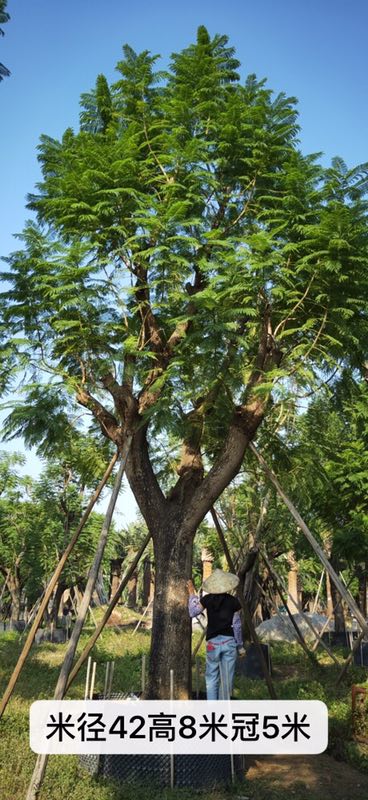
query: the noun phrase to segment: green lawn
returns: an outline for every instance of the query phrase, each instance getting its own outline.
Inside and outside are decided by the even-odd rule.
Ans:
[[[339,690],[333,685],[339,670],[324,654],[319,654],[319,666],[313,669],[299,646],[272,645],[272,659],[275,672],[274,679],[278,697],[286,699],[321,699],[328,705],[330,718],[329,731],[329,753],[340,759],[346,760],[363,771],[368,771],[368,749],[352,742],[351,733],[350,696],[352,683],[362,683],[366,677],[366,671],[352,667]],[[18,683],[12,699],[0,725],[0,800],[23,800],[33,768],[35,756],[29,749],[28,736],[28,710],[33,699],[51,699],[66,646],[46,643],[34,648]],[[80,768],[77,757],[55,756],[50,759],[40,800],[148,800],[153,792],[144,787],[120,787],[92,778]],[[107,629],[93,651],[94,659],[101,665],[97,670],[96,691],[103,691],[105,661],[116,658],[113,691],[139,691],[141,683],[141,656],[148,652],[150,633],[140,629],[134,636],[131,627],[122,633]],[[203,800],[223,800],[227,797],[242,797],[272,800],[290,800],[289,793],[284,793],[262,781],[254,780],[226,791],[202,793]],[[4,690],[20,650],[19,638],[15,633],[0,636],[0,692]],[[263,681],[253,681],[237,677],[234,694],[236,698],[262,699],[268,697],[267,689]],[[68,697],[75,699],[83,697],[85,674],[84,668],[71,689]],[[161,799],[193,797],[193,793],[187,790],[160,791]],[[295,800],[315,800],[313,793],[297,787],[291,794]],[[204,688],[204,648],[200,650],[201,665],[201,688]],[[83,636],[80,649],[90,632],[90,628]],[[340,651],[339,658],[342,662],[343,655]]]

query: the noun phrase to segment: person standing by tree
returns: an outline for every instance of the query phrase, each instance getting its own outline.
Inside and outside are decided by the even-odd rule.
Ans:
[[[236,658],[237,654],[244,655],[245,651],[243,646],[240,613],[241,605],[238,599],[231,594],[239,585],[239,579],[236,575],[216,569],[203,584],[203,590],[209,593],[199,599],[195,592],[195,588],[191,579],[187,583],[189,598],[188,606],[190,617],[198,616],[206,609],[208,618],[206,637],[206,688],[208,700],[223,699],[230,698],[233,686]]]

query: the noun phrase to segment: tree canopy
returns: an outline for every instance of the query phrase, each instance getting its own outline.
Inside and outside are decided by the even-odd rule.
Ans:
[[[225,36],[211,37],[200,27],[197,42],[172,58],[168,73],[155,72],[157,57],[124,47],[124,59],[117,64],[119,79],[111,88],[101,74],[92,93],[83,96],[80,132],[66,131],[61,142],[42,135],[39,157],[44,177],[28,205],[37,212],[38,223],[29,223],[21,237],[24,248],[11,255],[6,278],[13,288],[3,296],[5,322],[15,337],[6,343],[7,378],[13,374],[11,358],[35,375],[37,386],[28,390],[33,409],[48,402],[50,417],[74,397],[94,414],[109,437],[118,439],[120,424],[132,404],[142,420],[149,417],[154,438],[170,431],[178,440],[188,437],[192,461],[199,458],[199,450],[215,454],[226,430],[224,423],[251,392],[266,392],[292,375],[309,387],[315,372],[332,370],[347,359],[363,362],[367,323],[366,314],[366,167],[348,170],[340,158],[324,170],[315,156],[303,156],[299,150],[296,102],[281,94],[276,97],[252,74],[243,84],[237,73],[239,65]],[[28,426],[35,424],[27,412]]]
[[[55,442],[65,423],[72,433],[82,424],[77,409],[82,407],[105,437],[121,448],[126,433],[134,433],[126,473],[154,541],[158,583],[160,593],[153,639],[163,627],[164,611],[180,584],[183,615],[186,575],[190,563],[186,549],[209,508],[238,472],[247,447],[266,415],[279,414],[280,404],[332,381],[344,367],[362,370],[367,356],[367,164],[349,168],[337,156],[326,169],[317,154],[304,155],[299,148],[296,99],[282,94],[275,95],[256,75],[240,78],[240,65],[225,35],[212,36],[201,25],[195,42],[172,56],[167,71],[159,70],[157,55],[123,46],[123,59],[117,63],[118,80],[112,85],[100,74],[92,91],[82,94],[79,131],[67,128],[61,140],[42,135],[39,150],[42,178],[28,203],[36,215],[20,236],[21,247],[7,259],[6,288],[2,295],[2,388],[5,393],[20,383],[26,399],[7,419],[8,436],[21,431],[28,441]],[[175,610],[161,651],[171,647],[170,658],[180,649],[184,618]],[[151,677],[168,667],[151,659]],[[172,565],[173,588],[169,591],[168,562]]]

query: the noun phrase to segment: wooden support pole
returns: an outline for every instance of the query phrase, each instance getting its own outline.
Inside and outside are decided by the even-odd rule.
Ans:
[[[86,677],[85,688],[85,692],[84,699],[87,700],[88,698],[89,691],[90,675],[92,660],[90,656],[88,659]]]
[[[207,629],[203,628],[200,638],[197,643],[192,654],[192,665],[193,663],[194,665],[196,656],[202,644],[206,634],[206,630]]]
[[[86,586],[77,617],[60,672],[53,699],[63,699],[78,642],[81,634],[92,596],[101,564],[116,503],[119,493],[133,435],[127,435],[122,450],[121,461],[109,502],[96,551],[89,573]],[[43,754],[38,756],[32,777],[27,791],[26,800],[36,800],[41,789],[48,762],[48,755]]]
[[[144,654],[142,655],[141,670],[141,692],[143,696],[145,691],[146,685],[146,655]]]
[[[323,578],[325,573],[325,567],[322,571],[318,587],[316,595],[313,606],[313,613],[317,612],[316,611],[320,593],[322,585]]]
[[[256,632],[248,605],[241,591],[238,592],[238,597],[241,604],[244,617],[254,643],[259,655],[262,668],[269,692],[272,699],[277,699],[276,693],[260,642]],[[211,510],[211,514],[214,521],[219,538],[223,548],[230,571],[234,573],[235,569],[233,561],[229,551],[225,537],[217,515],[215,510],[212,506]]]
[[[92,674],[90,688],[89,699],[93,701],[93,697],[95,685],[97,662],[94,661],[92,665]]]
[[[118,457],[118,453],[115,453],[108,466],[103,477],[90,500],[78,526],[69,544],[65,550],[51,579],[47,587],[35,618],[13,672],[0,704],[0,720],[4,712],[8,703],[34,641],[36,633],[39,627],[51,596],[69,556],[73,549],[90,515],[92,510],[109,478],[111,474]]]
[[[105,678],[103,694],[103,698],[106,698],[108,694],[108,690],[109,680],[111,665],[112,661],[111,663],[110,661],[106,663],[105,668]]]
[[[345,587],[333,568],[329,560],[292,502],[282,489],[276,476],[269,467],[264,459],[252,442],[249,445],[252,452],[262,466],[268,477],[275,487],[279,495],[283,500],[301,530],[308,540],[315,552],[326,569],[337,590],[358,622],[364,632],[368,634],[368,624],[351,594]]]
[[[133,636],[139,628],[143,621],[145,617],[148,612],[149,608],[151,607],[153,603],[153,599],[151,599],[148,604],[144,610],[144,611],[137,623],[133,631],[133,635],[132,633]]]
[[[115,667],[115,660],[113,660],[110,664],[110,669],[108,685],[107,693],[107,697],[110,698],[112,687],[113,680]]]

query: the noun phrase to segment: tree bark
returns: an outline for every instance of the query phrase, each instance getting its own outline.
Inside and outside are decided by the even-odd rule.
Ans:
[[[136,609],[137,605],[137,593],[138,577],[138,573],[136,570],[131,577],[127,589],[128,593],[127,602],[127,607],[131,609]]]
[[[143,563],[143,580],[142,599],[143,607],[146,608],[150,602],[154,600],[154,583],[152,569],[152,564],[151,560],[149,556],[147,556]]]
[[[288,606],[292,614],[299,614],[299,609],[296,603],[301,601],[299,599],[298,574],[298,565],[297,561],[295,557],[294,551],[290,550],[287,555],[289,567],[288,576],[288,599],[287,597]]]
[[[333,614],[333,604],[331,588],[331,580],[329,575],[327,571],[326,571],[325,575],[326,585],[326,610],[327,616],[329,616]]]
[[[122,571],[123,558],[117,558],[110,561],[110,593],[109,600],[110,602],[115,593],[119,585],[121,579]]]
[[[51,616],[53,622],[56,628],[58,619],[60,604],[63,594],[67,586],[63,581],[59,581],[56,588],[53,601]]]
[[[356,569],[356,573],[358,580],[359,589],[358,590],[359,597],[358,602],[359,607],[363,615],[366,617],[368,616],[367,599],[367,590],[368,586],[367,577],[367,565],[358,565]]]
[[[344,613],[343,607],[343,603],[339,601],[340,595],[336,587],[331,580],[331,591],[332,601],[334,609],[334,617],[335,633],[345,633],[346,629]],[[330,562],[332,566],[338,575],[341,568],[341,563],[334,555],[332,550]]]
[[[7,580],[7,584],[9,592],[10,592],[11,600],[10,623],[16,627],[20,620],[21,600],[22,587],[19,578],[17,574],[17,566],[14,573],[9,573]]]
[[[195,532],[195,527],[190,537],[173,523],[166,525],[160,536],[156,536],[154,543],[155,573],[154,607],[147,695],[151,699],[169,698],[170,694],[170,669],[174,671],[174,699],[188,699],[191,693],[191,621],[187,610],[188,598],[186,582],[191,576],[192,566],[192,545]]]

